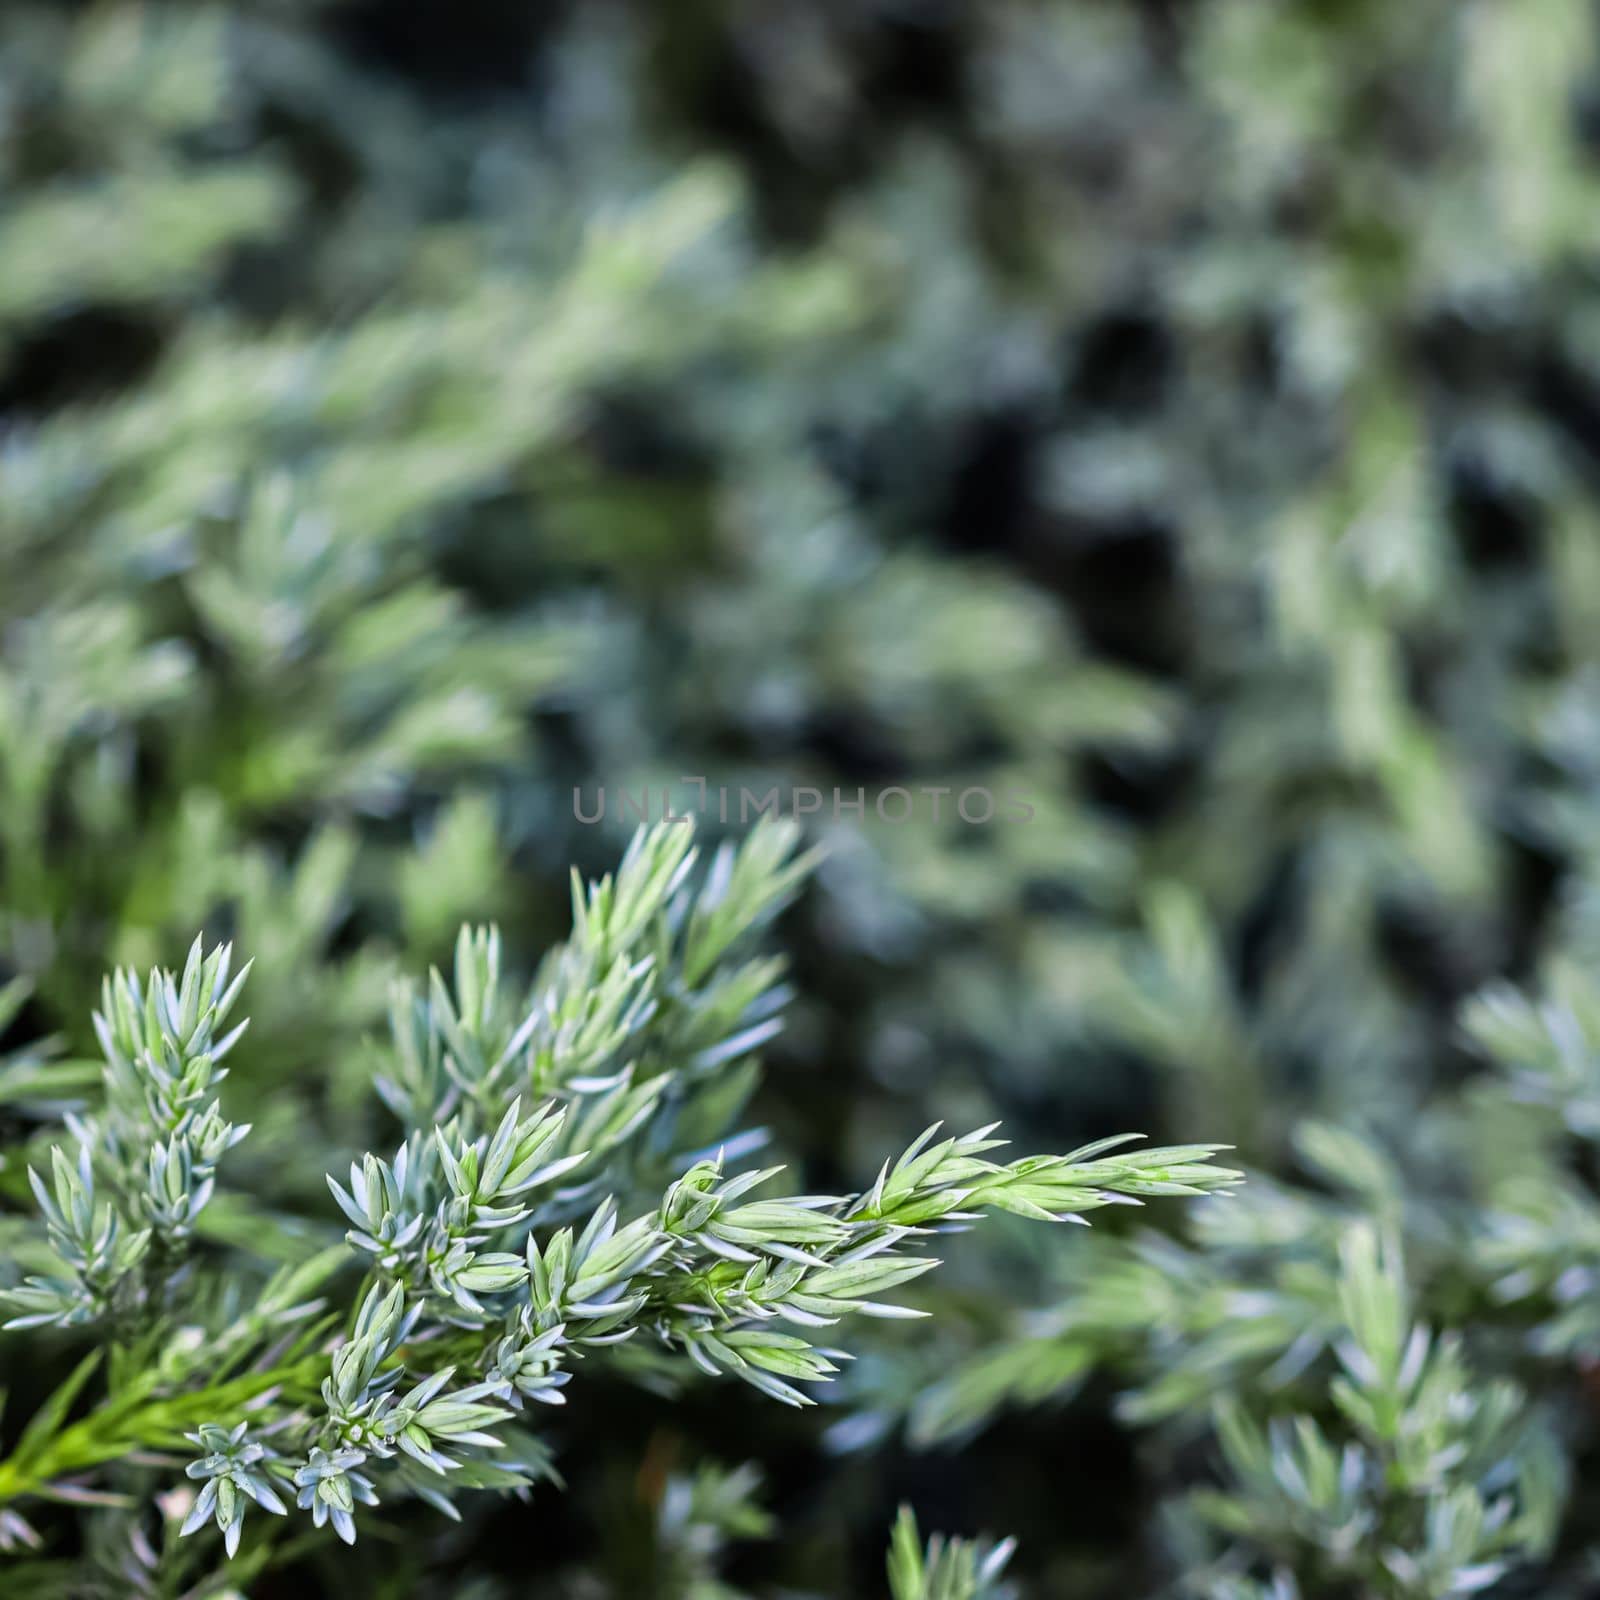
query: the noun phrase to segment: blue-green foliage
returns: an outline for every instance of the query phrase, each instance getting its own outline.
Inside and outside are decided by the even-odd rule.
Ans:
[[[0,1229],[12,1302],[1,1485],[65,1482],[68,1501],[0,1511],[18,1594],[248,1592],[269,1559],[321,1591],[659,1595],[882,1594],[882,1530],[902,1498],[953,1531],[1020,1534],[1010,1575],[1046,1594],[1410,1599],[1473,1592],[1582,1600],[1593,1581],[1597,1106],[1597,649],[1594,20],[1586,0],[1281,0],[533,7],[17,0],[0,14]],[[930,1121],[977,1129],[994,1121],[1058,1150],[1125,1128],[1235,1146],[1251,1181],[1227,1201],[1099,1213],[1094,1231],[993,1225],[903,1291],[931,1320],[862,1324],[824,1419],[654,1399],[683,1365],[610,1338],[654,1229],[587,1320],[566,1315],[584,1266],[654,1210],[687,1224],[749,1306],[805,1263],[753,1248],[743,1175],[787,1161],[809,1191],[853,1190]],[[630,1380],[595,1384],[551,1549],[490,1494],[338,1565],[340,1517],[386,1519],[388,1473],[432,1484],[417,1453],[341,1465],[342,1439],[233,1436],[270,1350],[289,1406],[319,1404],[335,1307],[350,1334],[361,1272],[385,1275],[469,1352],[331,1403],[359,1423],[448,1368],[467,1405],[555,1417],[577,1359]],[[786,1034],[771,1032],[787,984],[762,954],[727,968],[714,921],[640,971],[603,934],[638,936],[624,900],[569,903],[567,870],[606,871],[634,822],[579,823],[573,791],[689,796],[815,790],[826,858],[784,933],[798,976]],[[837,1357],[710,1334],[672,1348],[781,1394]],[[891,1581],[972,1589],[982,1558],[900,1532]],[[758,1212],[760,1238],[820,1259],[879,1218]],[[249,957],[249,1032],[221,1059],[223,964]],[[1032,820],[968,824],[953,801],[974,788],[1025,798]],[[764,1527],[747,1458],[760,1459],[779,1532],[754,1551],[727,1548]],[[100,979],[174,965],[202,927],[192,977]],[[918,797],[907,822],[873,804],[890,787]],[[873,1300],[878,1288],[835,1279],[820,1300]],[[134,1451],[130,1490],[88,1482]],[[228,1404],[188,1410],[202,1369]],[[532,1444],[505,1471],[550,1471]]]
[[[462,927],[451,985],[433,968],[426,989],[397,981],[381,1085],[402,1129],[392,1161],[368,1153],[327,1186],[348,1223],[343,1250],[306,1239],[285,1279],[242,1240],[226,1262],[196,1254],[222,1158],[252,1131],[224,1120],[216,1092],[245,1022],[223,1032],[250,968],[232,974],[231,947],[194,944],[182,973],[114,974],[94,1024],[105,1058],[100,1105],[67,1116],[76,1158],[52,1146],[53,1188],[30,1166],[50,1266],[8,1293],[10,1333],[91,1325],[111,1371],[102,1397],[77,1424],[63,1425],[72,1394],[29,1424],[33,1439],[0,1465],[0,1489],[18,1542],[36,1538],[16,1507],[59,1496],[126,1452],[147,1469],[183,1419],[198,1493],[174,1506],[145,1475],[112,1470],[117,1503],[182,1510],[178,1539],[215,1522],[229,1560],[238,1555],[247,1504],[287,1518],[286,1496],[346,1544],[356,1543],[359,1509],[414,1496],[456,1520],[461,1490],[526,1491],[551,1473],[548,1431],[518,1419],[528,1401],[560,1407],[579,1364],[675,1392],[692,1373],[741,1379],[773,1401],[805,1407],[847,1355],[818,1339],[846,1319],[924,1317],[891,1296],[935,1266],[925,1241],[995,1211],[1056,1223],[1117,1202],[1224,1191],[1238,1179],[1206,1145],[1130,1150],[1124,1137],[1063,1155],[996,1161],[993,1126],[942,1140],[931,1127],[854,1196],[774,1192],[781,1166],[736,1171],[727,1153],[750,1139],[729,1121],[749,1091],[754,1049],[773,1035],[781,962],[754,954],[749,940],[787,903],[811,866],[788,822],[759,826],[739,849],[725,844],[698,883],[692,829],[675,821],[637,832],[614,876],[573,887],[573,930],[524,989],[502,972],[499,930]],[[933,1594],[949,1591],[943,1555],[933,1561]]]

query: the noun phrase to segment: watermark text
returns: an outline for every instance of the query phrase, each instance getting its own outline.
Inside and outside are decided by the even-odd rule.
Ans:
[[[684,776],[678,782],[695,793],[687,803],[671,786],[630,788],[600,785],[590,792],[583,786],[573,788],[573,817],[582,824],[595,825],[610,817],[621,821],[690,823],[695,817],[715,815],[720,823],[748,823],[763,816],[865,821],[869,815],[886,824],[898,825],[921,819],[937,823],[955,820],[970,826],[1028,823],[1036,814],[1026,797],[1014,789],[997,792],[985,786],[891,786],[869,792],[865,787],[824,789],[812,786],[775,784],[763,790],[744,786],[712,785],[704,776]]]

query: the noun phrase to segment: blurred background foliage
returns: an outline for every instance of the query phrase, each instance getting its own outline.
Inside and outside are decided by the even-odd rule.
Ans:
[[[257,1126],[232,1173],[261,1203],[232,1225],[293,1241],[330,1224],[322,1176],[376,1136],[367,1045],[394,969],[444,959],[459,919],[498,918],[524,969],[565,926],[567,864],[602,871],[629,825],[580,825],[572,794],[675,785],[994,788],[1028,795],[1031,823],[815,818],[831,858],[786,931],[800,1000],[757,1107],[811,1187],[854,1185],[928,1120],[1001,1118],[1029,1150],[1138,1126],[1161,1138],[1230,1139],[1256,1180],[1174,1239],[1128,1227],[952,1247],[937,1323],[883,1338],[830,1416],[610,1395],[560,1447],[573,1493],[365,1544],[358,1578],[320,1549],[248,1592],[673,1597],[883,1593],[883,1536],[899,1498],[948,1531],[1018,1534],[1011,1576],[1051,1596],[1591,1595],[1600,1340],[1600,990],[1600,89],[1590,0],[768,0],[142,3],[10,0],[0,20],[0,972],[7,979],[2,1240],[13,1247],[37,1095],[81,1088],[90,1003],[108,964],[174,962],[200,925],[255,957],[252,1032],[230,1079],[230,1113]],[[162,1592],[108,1523],[103,1593]],[[57,1373],[43,1349],[6,1356],[13,1396],[37,1396]],[[1455,1333],[1402,1357],[1419,1325]]]

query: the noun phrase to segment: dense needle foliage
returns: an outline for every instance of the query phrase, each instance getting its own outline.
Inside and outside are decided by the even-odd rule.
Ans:
[[[287,1517],[284,1496],[353,1545],[359,1507],[410,1494],[459,1520],[454,1494],[470,1488],[525,1491],[554,1472],[542,1430],[513,1426],[526,1402],[561,1406],[579,1360],[671,1392],[689,1371],[739,1377],[769,1398],[798,1407],[839,1368],[816,1334],[850,1317],[918,1317],[887,1296],[938,1264],[922,1247],[927,1235],[997,1210],[1051,1222],[1143,1196],[1206,1194],[1236,1180],[1207,1146],[1128,1151],[1126,1139],[1104,1140],[1066,1156],[994,1161],[993,1127],[946,1139],[930,1128],[857,1196],[773,1194],[780,1168],[736,1170],[729,1162],[730,1116],[749,1093],[751,1052],[778,1027],[780,963],[750,954],[747,939],[784,901],[810,862],[792,859],[793,827],[776,823],[721,851],[696,889],[690,829],[674,822],[637,835],[615,875],[573,890],[574,935],[549,953],[526,992],[502,975],[499,931],[462,928],[450,986],[435,968],[426,987],[397,982],[376,1087],[402,1124],[393,1160],[367,1154],[327,1185],[348,1222],[347,1251],[314,1246],[269,1277],[195,1253],[221,1161],[251,1130],[224,1120],[218,1090],[246,1022],[229,1022],[249,968],[233,973],[231,947],[194,944],[182,971],[108,977],[94,1024],[105,1056],[103,1111],[69,1118],[76,1155],[52,1148],[50,1181],[29,1169],[54,1269],[12,1290],[9,1330],[92,1326],[99,1340],[6,1463],[0,1489],[9,1503],[90,1490],[137,1509],[153,1490],[114,1466],[188,1440],[198,1492],[171,1505],[180,1538],[214,1521],[230,1558],[238,1555],[247,1505]],[[79,1424],[61,1424],[104,1354],[110,1373],[104,1397]],[[329,1281],[355,1262],[367,1266],[347,1315],[329,1314]],[[10,1508],[8,1542],[37,1545],[38,1534]],[[949,1556],[935,1552],[928,1582],[940,1593]]]
[[[1595,16],[1587,0],[867,0],[860,4],[15,0],[0,11],[0,1227],[9,1331],[0,1336],[0,1593],[648,1597],[1171,1596],[1181,1600],[1589,1600],[1597,1578],[1600,1316],[1600,575]],[[1014,1161],[1143,1128],[1165,1146],[1229,1144],[1249,1180],[1228,1197],[1096,1210],[1090,1230],[994,1214],[961,1238],[908,1233],[874,1175],[938,1120],[910,1161],[979,1162],[926,1203],[1053,1214],[1152,1176],[1122,1147],[1017,1172]],[[701,865],[676,883],[691,829],[654,834],[592,895],[635,831],[616,796],[699,790]],[[824,852],[803,884],[787,836],[715,801],[777,788]],[[957,795],[1024,796],[1031,818],[967,821]],[[810,1325],[862,1300],[932,1313]],[[1017,1149],[943,1146],[1000,1118]]]

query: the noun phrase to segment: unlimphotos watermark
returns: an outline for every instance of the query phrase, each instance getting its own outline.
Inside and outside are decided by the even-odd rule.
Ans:
[[[829,816],[837,822],[848,816],[864,821],[869,811],[885,824],[904,824],[919,816],[935,822],[955,819],[972,826],[1027,823],[1034,819],[1034,807],[1016,790],[995,791],[985,786],[891,786],[869,793],[865,787],[848,790],[774,784],[762,792],[743,786],[711,785],[704,776],[684,776],[678,782],[696,793],[686,806],[671,786],[637,788],[599,786],[587,802],[583,786],[573,788],[573,816],[586,826],[603,822],[609,812],[617,820],[688,822],[696,817],[715,814],[719,821],[745,823],[763,816],[802,818]]]

